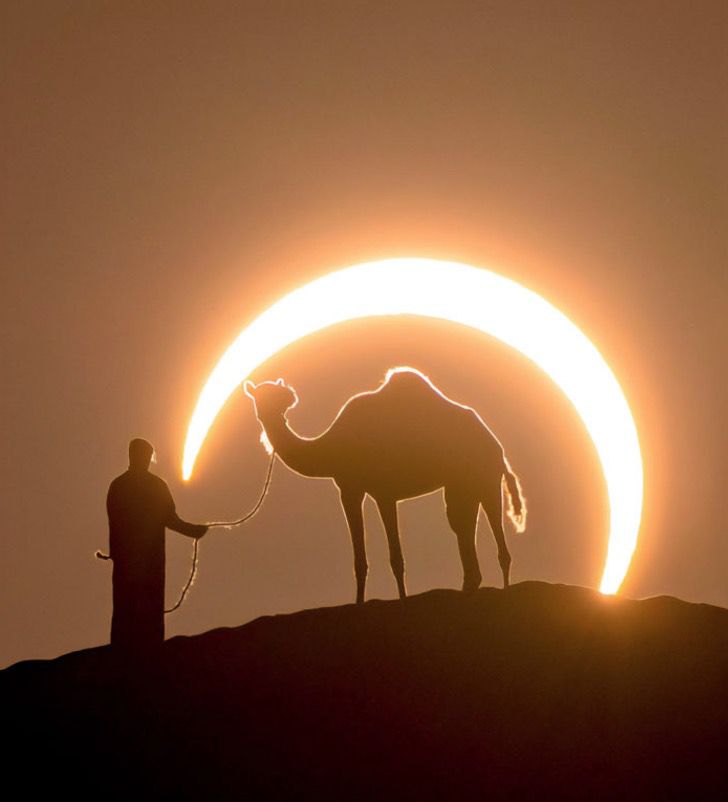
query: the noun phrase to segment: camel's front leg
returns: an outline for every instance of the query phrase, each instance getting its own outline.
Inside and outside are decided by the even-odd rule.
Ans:
[[[357,604],[363,603],[365,598],[365,589],[368,570],[368,566],[366,554],[362,508],[364,493],[357,490],[350,490],[341,488],[341,501],[347,520],[351,536],[354,555],[354,569],[356,578],[357,590],[356,600]]]
[[[407,597],[405,581],[405,568],[401,545],[398,523],[397,502],[391,499],[375,499],[385,528],[389,546],[390,565],[397,584],[400,598],[403,599]]]

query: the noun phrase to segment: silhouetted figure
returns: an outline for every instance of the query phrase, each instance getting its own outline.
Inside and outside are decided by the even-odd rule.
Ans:
[[[167,484],[159,477],[149,472],[149,465],[154,452],[153,445],[138,437],[129,443],[129,469],[111,482],[107,497],[110,539],[110,556],[113,561],[113,612],[111,628],[111,643],[115,648],[128,653],[144,653],[162,644],[164,637],[165,536],[166,527],[193,538],[203,537],[207,530],[207,525],[186,523],[176,514],[174,502]]]
[[[477,516],[482,503],[496,541],[504,586],[508,587],[511,558],[506,545],[502,521],[502,484],[506,489],[509,501],[508,513],[518,532],[525,529],[526,507],[518,479],[512,471],[499,441],[473,409],[459,404],[444,396],[425,375],[411,368],[390,369],[378,390],[355,395],[345,403],[328,429],[316,438],[300,438],[288,425],[285,413],[299,402],[296,393],[280,379],[255,385],[245,381],[244,390],[253,400],[266,439],[283,462],[300,475],[333,478],[339,489],[353,544],[358,604],[364,601],[368,565],[366,556],[362,504],[366,493],[377,503],[389,542],[390,563],[402,599],[406,596],[404,561],[401,548],[397,514],[397,500],[419,496],[444,487],[448,521],[456,535],[463,569],[463,591],[472,591],[480,587],[481,577],[475,545]]]

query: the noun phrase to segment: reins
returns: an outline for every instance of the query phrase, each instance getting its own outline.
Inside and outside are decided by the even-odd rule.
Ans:
[[[275,452],[273,451],[270,458],[267,474],[262,491],[254,507],[245,515],[235,521],[223,522],[212,522],[205,525],[209,528],[216,527],[232,528],[241,524],[251,519],[259,510],[265,498],[269,486],[275,459]],[[165,615],[171,613],[177,610],[182,604],[196,576],[197,570],[199,539],[195,539],[193,549],[192,564],[190,574],[177,602],[173,607],[164,610]]]
[[[261,493],[254,507],[245,515],[235,521],[225,521],[206,523],[207,528],[216,527],[233,528],[249,520],[257,514],[266,496],[269,486],[276,455],[274,450],[271,454],[266,477]],[[173,607],[164,610],[165,615],[174,612],[181,606],[196,577],[198,561],[199,538],[196,538],[194,542],[191,569],[190,574],[177,602]],[[95,555],[98,559],[109,560],[111,556],[97,550]]]

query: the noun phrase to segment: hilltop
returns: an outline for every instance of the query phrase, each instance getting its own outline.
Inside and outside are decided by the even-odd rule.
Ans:
[[[17,778],[25,796],[64,791],[78,798],[207,800],[486,799],[728,799],[727,738],[728,727],[728,610],[661,597],[637,601],[606,597],[582,588],[525,581],[505,591],[486,587],[470,595],[438,589],[399,601],[377,601],[262,618],[245,625],[167,641],[158,662],[125,669],[105,646],[50,660],[20,663],[0,672],[5,728],[12,741],[5,751],[5,784]]]

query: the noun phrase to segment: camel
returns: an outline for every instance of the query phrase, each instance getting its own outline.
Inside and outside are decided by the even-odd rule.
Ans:
[[[287,423],[286,413],[298,403],[297,393],[281,379],[259,383],[244,382],[244,392],[253,400],[258,420],[262,427],[261,442],[295,472],[303,476],[332,478],[338,487],[353,546],[357,604],[364,603],[368,569],[362,508],[365,495],[369,495],[378,507],[388,539],[390,563],[401,599],[406,597],[405,566],[400,540],[397,512],[397,501],[413,498],[444,488],[447,518],[457,540],[463,571],[462,591],[471,592],[478,589],[482,579],[476,551],[475,536],[479,509],[482,504],[496,542],[504,589],[508,587],[511,561],[503,528],[502,487],[508,496],[508,513],[517,531],[525,530],[526,506],[519,480],[509,465],[500,442],[474,410],[449,399],[421,372],[412,368],[390,368],[379,388],[352,396],[342,407],[329,427],[317,437],[308,438],[297,435]]]

